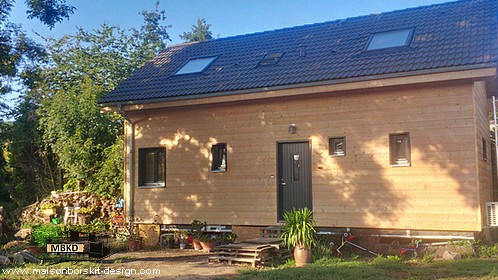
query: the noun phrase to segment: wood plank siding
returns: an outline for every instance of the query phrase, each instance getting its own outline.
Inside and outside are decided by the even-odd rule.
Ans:
[[[486,86],[485,82],[475,82],[473,92],[474,97],[476,132],[476,157],[479,188],[479,192],[481,207],[481,220],[483,225],[486,225],[486,208],[485,203],[492,201],[493,197],[492,180],[492,165],[491,150],[495,148],[492,146],[490,137],[489,116],[489,111],[488,113],[489,103],[487,97]],[[486,148],[482,147],[486,144]],[[486,155],[482,154],[486,151]]]
[[[145,223],[188,224],[195,218],[211,224],[246,225],[277,225],[276,164],[276,148],[279,141],[310,141],[312,151],[312,189],[313,207],[318,226],[461,231],[480,231],[484,217],[480,207],[491,197],[490,166],[490,154],[487,161],[482,159],[482,138],[489,144],[485,83],[466,80],[323,93],[301,96],[283,96],[258,100],[230,101],[224,103],[128,111],[127,115],[135,123],[134,214],[137,221]],[[166,188],[138,188],[138,148],[166,147]],[[395,133],[408,133],[410,139],[411,167],[390,167],[389,135]],[[227,173],[211,173],[211,144],[228,143]],[[346,157],[333,157],[329,155],[329,137],[346,137]],[[294,122],[298,128],[295,134],[288,133],[288,128]],[[131,131],[127,129],[126,134],[129,139]]]

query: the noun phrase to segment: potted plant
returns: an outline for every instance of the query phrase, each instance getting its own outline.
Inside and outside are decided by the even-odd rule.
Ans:
[[[202,236],[203,232],[203,228],[207,226],[207,223],[205,222],[201,222],[198,220],[193,220],[191,224],[191,229],[193,241],[193,245],[195,250],[201,250],[202,248],[200,244],[200,240]]]
[[[41,206],[40,208],[44,214],[45,215],[52,215],[56,214],[57,209],[59,206],[58,204],[52,203],[46,203],[42,205]]]
[[[284,217],[285,223],[283,227],[281,236],[284,242],[289,248],[294,247],[294,258],[298,267],[307,265],[307,264],[311,263],[311,248],[316,242],[316,235],[315,222],[313,218],[313,212],[307,208],[303,208],[301,209],[294,209],[290,212],[284,213]]]
[[[219,238],[217,235],[211,234],[209,235],[205,235],[201,237],[200,242],[202,248],[205,252],[209,252],[214,249],[214,248],[219,240]]]
[[[90,219],[94,212],[94,209],[92,208],[86,207],[82,207],[75,210],[75,211],[78,215],[78,223],[81,225],[88,224],[90,221]]]
[[[160,237],[160,243],[163,248],[173,249],[175,245],[175,236],[176,235],[167,233],[168,234],[162,234]]]
[[[188,241],[188,237],[189,235],[187,231],[185,230],[180,230],[176,232],[175,231],[175,236],[177,239],[179,243],[180,249],[185,249]]]
[[[128,247],[129,251],[137,251],[142,249],[142,238],[139,233],[140,231],[138,227],[133,225],[134,224],[129,224],[126,228],[128,232],[128,239],[127,237],[128,243]]]
[[[229,232],[231,233],[223,233],[221,237],[221,243],[223,244],[227,244],[234,243],[237,237],[237,235],[233,233]]]
[[[61,229],[58,225],[47,224],[45,225],[40,225],[33,228],[30,242],[31,246],[27,246],[26,249],[31,252],[35,254],[39,254],[46,249],[48,243],[55,239],[59,238],[61,235]]]

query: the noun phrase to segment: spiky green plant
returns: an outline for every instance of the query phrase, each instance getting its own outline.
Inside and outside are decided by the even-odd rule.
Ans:
[[[293,209],[292,211],[284,213],[285,224],[283,227],[281,236],[284,242],[289,248],[296,246],[311,248],[316,242],[316,235],[315,222],[313,218],[313,213],[310,209],[306,208],[299,209]]]

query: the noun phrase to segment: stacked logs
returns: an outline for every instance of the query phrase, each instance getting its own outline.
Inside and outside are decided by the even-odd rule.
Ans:
[[[122,208],[116,208],[116,199],[113,199],[99,196],[94,194],[90,194],[84,191],[80,191],[78,192],[61,192],[63,193],[52,192],[50,197],[38,202],[23,208],[18,215],[18,217],[20,224],[27,223],[25,224],[41,223],[46,222],[45,215],[41,209],[49,205],[56,205],[57,213],[58,216],[63,217],[64,215],[65,207],[70,207],[91,208],[95,211],[91,218],[94,219],[98,219],[103,222],[109,222],[114,217],[123,214]]]

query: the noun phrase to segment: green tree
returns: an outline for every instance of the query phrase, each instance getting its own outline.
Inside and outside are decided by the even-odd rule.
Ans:
[[[0,98],[0,200],[3,205],[7,205],[9,210],[30,203],[45,192],[54,188],[55,180],[52,176],[57,169],[53,156],[43,143],[38,127],[38,122],[36,114],[37,104],[31,93],[25,93],[16,108],[10,111],[4,101]],[[20,91],[24,91],[30,88],[37,75],[40,63],[44,63],[46,53],[43,47],[27,37],[23,30],[17,25],[8,20],[15,0],[0,0],[0,97],[10,91],[13,83],[17,84],[17,88],[21,87]],[[65,0],[25,0],[28,18],[36,18],[51,28],[72,14],[75,8],[65,4]],[[7,123],[3,122],[3,117],[9,113],[9,119]]]
[[[204,18],[198,18],[197,21],[197,25],[192,25],[192,30],[189,32],[184,32],[183,35],[179,35],[181,36],[179,37],[187,42],[204,41],[213,39],[212,34],[212,33],[209,29],[211,26],[211,24],[208,24]]]
[[[49,40],[47,49],[50,57],[49,66],[42,73],[43,80],[37,86],[43,95],[39,111],[41,127],[44,139],[58,157],[59,165],[64,171],[67,182],[65,188],[83,188],[99,194],[119,195],[122,187],[122,168],[123,156],[122,129],[123,119],[116,113],[100,114],[98,100],[108,93],[166,46],[166,42],[170,38],[161,22],[165,20],[164,11],[158,11],[158,3],[155,10],[142,12],[144,23],[140,30],[132,29],[129,33],[121,28],[104,24],[97,30],[90,32],[80,29],[76,35],[69,35],[57,40]]]
[[[16,79],[23,70],[32,67],[32,63],[41,60],[44,54],[43,47],[28,38],[22,29],[17,25],[9,21],[9,15],[12,9],[15,0],[0,0],[0,96],[11,90],[11,82]],[[65,0],[26,0],[28,18],[36,18],[51,28],[53,28],[57,22],[61,22],[64,18],[68,18],[74,12],[75,8],[65,4]],[[0,101],[0,108],[6,110],[6,104]]]
[[[26,0],[28,19],[36,18],[48,26],[52,29],[56,23],[60,23],[65,19],[69,19],[70,15],[74,14],[75,7],[64,4],[67,2],[64,0]]]
[[[39,130],[38,117],[36,113],[38,106],[34,98],[30,95],[26,95],[13,111],[16,112],[12,116],[15,120],[8,124],[7,130],[4,135],[7,137],[6,148],[9,156],[8,161],[10,169],[10,181],[8,185],[11,200],[18,206],[23,206],[31,203],[53,190],[60,189],[62,183],[60,170],[57,166],[57,162],[55,156],[51,151],[44,143],[42,137],[42,131]]]

